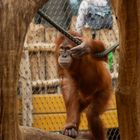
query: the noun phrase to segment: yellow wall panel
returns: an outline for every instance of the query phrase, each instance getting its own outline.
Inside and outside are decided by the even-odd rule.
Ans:
[[[33,98],[33,113],[50,113],[55,112],[53,113],[61,112],[65,112],[65,107],[64,102],[62,96],[57,94],[52,94],[54,95],[34,95]]]
[[[65,126],[65,121],[66,117],[65,113],[61,113],[63,114],[52,114],[36,115],[32,116],[34,117],[33,120],[34,120],[33,122],[33,126],[39,128],[43,129],[47,131],[59,131],[63,130],[64,124]],[[118,127],[117,114],[116,110],[112,110],[114,111],[108,111],[101,116],[101,118],[103,121],[105,127],[107,128],[111,128]],[[84,114],[83,113],[81,117],[80,130],[85,130],[89,129],[86,127],[88,126],[87,123],[86,115]]]
[[[54,94],[52,95],[34,95],[33,98],[33,113],[50,113],[63,112],[67,111],[65,109],[65,107],[62,95],[60,94]],[[111,98],[108,106],[108,110],[116,109],[115,95],[113,94]]]

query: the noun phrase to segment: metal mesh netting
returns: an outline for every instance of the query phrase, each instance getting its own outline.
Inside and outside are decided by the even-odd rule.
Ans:
[[[23,125],[28,126],[32,126],[43,129],[49,131],[57,132],[63,129],[65,122],[65,112],[66,112],[61,94],[60,79],[59,74],[58,76],[56,61],[54,53],[55,48],[54,41],[55,39],[60,33],[54,28],[46,21],[40,17],[40,15],[36,14],[35,17],[30,25],[26,38],[24,48],[20,69],[19,92],[19,111],[20,121]],[[104,14],[99,13],[96,17],[97,22],[93,25],[85,21],[79,31],[77,26],[78,10],[82,1],[82,0],[50,0],[40,9],[45,13],[54,21],[59,25],[66,30],[70,29],[78,31],[84,35],[82,36],[88,36],[89,38],[93,38],[99,39],[103,41],[107,47],[110,47],[119,41],[118,30],[115,17],[111,9],[110,4],[105,8],[103,5],[99,6],[99,4],[96,5],[96,8],[91,10],[92,11],[99,12],[100,7],[104,7],[102,10]],[[120,140],[118,125],[117,114],[116,108],[115,95],[113,96],[108,109],[105,114],[101,117],[104,123],[107,130],[107,134],[108,140]],[[112,77],[113,85],[115,90],[117,82],[118,72],[118,49],[109,54],[109,67]],[[81,119],[80,130],[83,131],[87,131],[87,121],[83,115]],[[99,15],[103,17],[108,16],[106,15],[111,12],[111,21],[106,18],[102,19],[98,18]],[[84,20],[90,19],[91,21],[94,20],[91,12],[87,12],[89,17],[88,19],[87,16]],[[105,22],[101,24],[99,29],[99,23]]]
[[[74,11],[74,14],[76,14],[75,11],[77,10],[74,10],[72,10],[71,3],[72,5],[71,1],[65,0],[57,2],[59,1],[57,0],[51,0],[53,1],[48,1],[41,9],[45,14],[46,12],[48,16],[51,17],[52,20],[55,21],[55,22],[66,30],[69,28],[71,22],[72,14],[73,16],[73,11]],[[49,26],[48,22],[41,18],[40,15],[37,14],[35,17],[35,23],[39,23],[46,24],[48,26]]]

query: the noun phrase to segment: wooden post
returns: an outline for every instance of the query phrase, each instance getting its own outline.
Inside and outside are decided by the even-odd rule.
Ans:
[[[115,1],[113,0],[113,4],[114,8],[116,14],[119,27],[120,39],[120,62],[119,73],[118,86],[116,94],[117,100],[117,104],[119,123],[119,127],[121,136],[121,140],[139,140],[140,138],[140,5],[140,1],[138,0],[121,0]]]
[[[32,1],[26,0],[1,0],[0,3],[0,56],[0,140],[21,140],[22,138],[18,125],[17,104],[16,105],[17,95],[17,88],[19,68],[20,64],[21,56],[23,48],[25,37],[29,24],[35,13],[40,6],[48,0],[36,0]]]
[[[22,56],[20,65],[20,69],[19,73],[20,77],[19,82],[19,91],[22,96],[22,122],[23,126],[32,126],[32,108],[33,110],[32,103],[32,89],[31,74],[29,60],[29,52],[28,50],[24,50]]]
[[[43,25],[39,24],[37,24],[37,25],[32,22],[29,27],[29,28],[26,39],[26,49],[30,49],[31,44],[34,44],[41,43],[45,42],[45,27]],[[45,64],[44,65],[45,58],[41,57],[40,51],[36,51],[38,52],[30,52],[29,56],[30,58],[31,70],[32,76],[32,80],[39,80],[41,77],[41,80],[44,76],[45,78],[45,69],[41,69],[44,68],[44,67],[45,66],[41,67],[43,63],[44,66]]]

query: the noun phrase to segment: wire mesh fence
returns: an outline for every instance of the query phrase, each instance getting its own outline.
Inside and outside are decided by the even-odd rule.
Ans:
[[[54,54],[55,48],[54,42],[56,37],[60,34],[57,30],[46,21],[40,17],[40,15],[36,14],[29,28],[25,42],[23,54],[21,62],[20,70],[19,91],[19,111],[20,121],[23,125],[28,126],[34,126],[48,131],[52,131],[56,132],[62,130],[65,122],[65,109],[63,100],[61,94],[61,87],[60,85],[61,79],[58,74],[56,59]],[[89,0],[50,0],[40,9],[54,21],[64,29],[67,30],[71,29],[77,31],[87,37],[102,40],[106,46],[106,47],[110,47],[119,41],[118,33],[118,29],[115,17],[111,8],[109,1],[105,2],[99,1],[91,5],[96,7],[92,9]],[[110,105],[109,110],[101,117],[104,123],[107,130],[107,134],[108,140],[120,140],[118,125],[115,99],[115,95],[113,95]],[[112,82],[115,89],[117,83],[118,71],[118,49],[109,54],[109,67],[112,77]],[[80,130],[85,132],[87,129],[87,121],[83,115],[81,119]],[[93,14],[95,11],[96,15]],[[90,20],[90,22],[87,21]]]

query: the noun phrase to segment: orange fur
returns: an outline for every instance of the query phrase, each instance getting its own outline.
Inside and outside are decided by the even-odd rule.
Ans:
[[[80,113],[85,109],[87,109],[86,116],[87,114],[87,118],[89,125],[89,127],[93,135],[91,140],[105,140],[105,138],[104,129],[101,121],[99,117],[105,110],[109,99],[112,92],[112,82],[110,74],[108,70],[105,65],[105,59],[96,58],[92,55],[96,52],[100,52],[104,50],[105,50],[105,48],[104,44],[100,41],[89,39],[82,38],[82,40],[86,42],[91,49],[92,53],[84,55],[80,59],[72,58],[74,59],[72,64],[70,68],[68,69],[64,69],[60,67],[59,66],[59,70],[62,77],[63,75],[62,91],[64,99],[67,112],[67,118],[64,133],[64,134],[68,133],[65,131],[68,130],[71,135],[73,127],[76,131],[78,131],[80,120]],[[56,40],[57,51],[56,49],[56,51],[57,55],[59,52],[59,45],[64,42],[65,38],[64,36]],[[77,46],[73,42],[69,41],[69,44],[73,47]],[[76,33],[72,33],[75,37]]]

